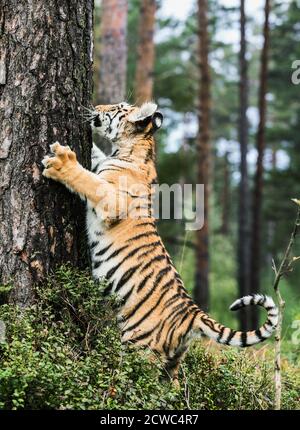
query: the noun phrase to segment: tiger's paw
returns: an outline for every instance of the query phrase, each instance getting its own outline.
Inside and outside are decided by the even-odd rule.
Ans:
[[[78,164],[75,152],[71,150],[69,146],[63,146],[56,142],[50,146],[50,150],[54,156],[47,156],[41,161],[45,168],[43,171],[43,176],[50,178],[54,180],[64,182],[67,178],[69,172],[78,166]]]

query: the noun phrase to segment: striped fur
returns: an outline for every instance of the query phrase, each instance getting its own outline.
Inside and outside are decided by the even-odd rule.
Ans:
[[[125,104],[110,106],[99,106],[91,113],[94,128],[111,140],[114,146],[113,155],[106,157],[94,144],[92,154],[92,172],[87,171],[77,162],[75,154],[71,150],[56,143],[51,147],[54,157],[44,159],[44,175],[62,183],[87,201],[87,227],[93,267],[93,276],[97,279],[106,279],[108,283],[104,294],[116,294],[123,300],[118,316],[123,342],[128,342],[149,348],[163,359],[169,372],[176,378],[180,361],[187,349],[191,340],[200,335],[206,335],[221,344],[244,347],[260,343],[271,336],[278,322],[278,311],[272,299],[263,295],[247,296],[238,300],[230,307],[232,311],[248,305],[259,305],[267,310],[268,318],[264,325],[256,331],[243,332],[231,330],[212,319],[196,305],[186,291],[182,281],[171,260],[158,234],[155,221],[149,209],[152,197],[152,185],[156,181],[154,132],[161,126],[162,118],[155,104],[150,103],[138,108]],[[123,203],[140,210],[140,218],[123,217]],[[130,186],[135,184],[142,185],[145,191],[142,195],[133,192]],[[118,197],[119,204],[113,214],[108,205],[114,197]],[[126,176],[127,186],[120,186],[120,177]]]

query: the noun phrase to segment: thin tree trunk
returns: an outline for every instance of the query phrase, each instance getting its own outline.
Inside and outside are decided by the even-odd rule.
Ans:
[[[126,36],[127,38],[127,21],[128,7],[127,0],[102,0],[101,44],[100,61],[99,99],[100,104],[111,104],[120,103],[125,100],[126,90],[127,51]]]
[[[50,0],[46,2],[42,0],[2,0],[0,12],[0,164],[0,284],[12,283],[14,287],[10,298],[22,306],[27,305],[33,299],[33,285],[40,282],[57,265],[68,261],[77,266],[83,257],[80,237],[83,230],[84,214],[83,205],[60,185],[50,182],[41,176],[42,169],[41,160],[49,152],[49,144],[58,141],[75,149],[81,163],[88,167],[90,156],[90,129],[82,122],[81,106],[89,104],[91,92],[91,67],[92,55],[91,48],[93,0],[60,1]]]
[[[229,231],[229,222],[230,200],[230,169],[228,157],[228,153],[227,152],[224,156],[223,179],[223,186],[221,198],[222,213],[222,217],[221,232],[224,235],[228,235]]]
[[[153,86],[154,64],[155,51],[154,42],[155,12],[156,14],[156,0],[141,0],[140,18],[139,27],[139,40],[137,52],[138,54],[137,61],[136,78],[135,95],[137,103],[142,103],[151,100],[153,96]]]
[[[200,82],[199,102],[200,108],[198,146],[198,184],[204,184],[204,208],[205,222],[203,228],[197,232],[196,270],[196,274],[194,294],[195,301],[206,311],[209,305],[209,225],[208,221],[209,211],[209,190],[211,155],[210,140],[210,112],[211,108],[210,83],[211,81],[208,57],[209,49],[208,22],[207,16],[208,12],[208,5],[207,0],[198,0],[199,43],[199,60]]]
[[[261,57],[260,87],[259,92],[259,112],[260,118],[257,135],[257,147],[258,155],[253,197],[253,217],[252,232],[251,236],[252,240],[251,253],[251,273],[250,280],[251,292],[259,292],[260,290],[261,247],[261,238],[262,222],[261,218],[263,190],[263,184],[264,166],[263,166],[265,147],[266,108],[267,108],[266,98],[267,88],[268,63],[269,45],[269,26],[270,4],[270,0],[266,0],[265,5],[264,41],[264,44]],[[258,325],[258,313],[256,307],[251,307],[251,323],[253,327]]]
[[[239,294],[241,298],[249,293],[250,282],[249,275],[250,257],[249,220],[248,216],[249,210],[248,168],[247,164],[248,144],[248,133],[249,127],[247,115],[249,90],[248,87],[248,63],[246,57],[247,46],[246,35],[246,27],[245,0],[241,0],[240,9],[240,25],[241,37],[239,62],[240,60],[240,106],[239,129],[240,152],[241,156],[240,161],[240,171],[239,200],[238,231],[238,276]],[[250,313],[245,309],[240,310],[240,328],[245,331],[250,329]]]

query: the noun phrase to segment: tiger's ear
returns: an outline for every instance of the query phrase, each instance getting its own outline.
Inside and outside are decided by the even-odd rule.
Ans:
[[[150,103],[144,103],[141,107],[136,110],[130,115],[129,114],[128,120],[133,123],[137,126],[138,130],[142,131],[147,128],[152,123],[152,129],[153,133],[159,129],[162,125],[163,121],[163,115],[157,111],[157,105],[154,103],[148,102]]]

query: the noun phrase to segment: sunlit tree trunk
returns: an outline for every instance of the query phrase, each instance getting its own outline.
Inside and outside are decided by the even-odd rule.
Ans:
[[[258,154],[256,171],[253,198],[253,219],[251,239],[252,239],[251,254],[251,270],[250,283],[252,292],[256,292],[260,291],[261,248],[261,239],[262,221],[261,217],[263,192],[263,183],[264,167],[263,163],[264,159],[265,145],[266,111],[267,105],[266,101],[268,66],[269,44],[269,31],[270,0],[266,0],[265,5],[264,39],[264,43],[262,51],[261,60],[260,85],[259,94],[259,113],[260,117],[257,135],[257,148]],[[251,307],[251,322],[253,327],[258,326],[258,313],[256,307]]]
[[[82,238],[84,237],[84,208],[77,198],[60,185],[43,178],[41,160],[49,151],[49,144],[58,141],[75,149],[82,164],[89,168],[91,136],[89,128],[83,120],[81,107],[89,105],[91,93],[91,70],[92,54],[91,50],[93,0],[55,1],[33,0],[29,2],[24,0],[2,0],[0,11],[0,284],[12,284],[13,288],[10,299],[23,307],[32,301],[34,284],[42,281],[56,266],[66,262],[78,265],[85,258]]]
[[[240,157],[240,173],[239,198],[238,233],[238,274],[239,296],[242,297],[249,294],[250,278],[249,280],[250,252],[250,246],[249,231],[250,227],[249,212],[250,207],[249,202],[248,175],[247,157],[248,151],[248,136],[249,128],[247,115],[248,103],[248,63],[246,57],[247,52],[246,29],[245,0],[241,0],[240,7],[240,29],[241,33],[240,52],[239,60],[240,64],[240,110],[239,125]],[[250,326],[250,313],[245,309],[240,310],[240,328],[243,330],[249,330]]]
[[[209,225],[208,221],[209,213],[209,190],[211,157],[210,138],[210,117],[211,105],[210,84],[211,82],[208,56],[209,52],[208,18],[208,5],[207,0],[198,0],[199,47],[199,65],[200,79],[199,102],[200,109],[198,142],[197,146],[198,150],[198,184],[204,184],[204,206],[205,222],[203,228],[197,232],[196,267],[196,275],[194,293],[194,297],[197,303],[206,311],[209,305]]]
[[[135,96],[137,103],[142,103],[151,100],[153,96],[153,86],[154,64],[155,53],[154,40],[155,15],[156,11],[156,0],[141,0],[139,28],[139,39],[137,51],[138,55],[137,59],[137,63],[135,85]]]

